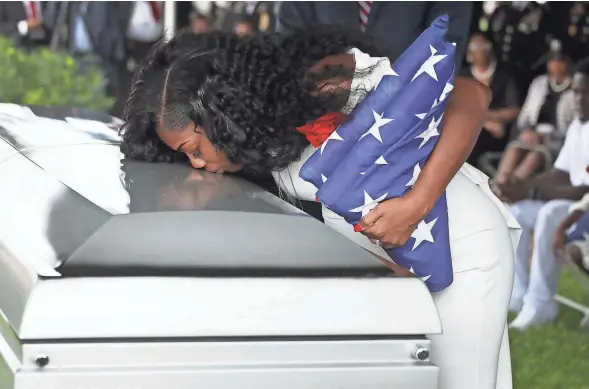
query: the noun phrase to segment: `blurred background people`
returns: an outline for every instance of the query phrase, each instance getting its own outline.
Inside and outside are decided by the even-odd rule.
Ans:
[[[213,28],[211,19],[205,15],[204,15],[195,11],[190,14],[190,27],[192,31],[196,34],[207,32],[211,31]]]
[[[126,34],[127,54],[129,58],[129,62],[127,67],[129,72],[133,72],[136,66],[147,53],[150,47],[157,41],[162,38],[164,30],[163,21],[163,3],[155,1],[136,1],[132,2],[131,11],[127,24]]]
[[[377,38],[376,43],[378,48],[393,61],[399,57],[421,33],[428,26],[440,15],[447,14],[450,19],[449,28],[446,39],[457,44],[456,60],[458,68],[462,65],[472,17],[472,2],[450,2],[434,1],[426,2],[384,1],[377,2],[369,1],[352,1],[348,2],[332,1],[283,1],[278,12],[278,30],[291,30],[297,28],[303,28],[318,24],[344,26],[349,29],[363,31]]]
[[[511,211],[522,227],[522,235],[516,253],[516,272],[510,310],[519,313],[510,326],[523,331],[530,327],[552,322],[558,314],[558,304],[554,299],[557,290],[562,262],[555,254],[553,248],[553,238],[563,222],[568,217],[571,206],[589,192],[589,175],[588,171],[589,151],[589,68],[584,64],[575,74],[573,80],[575,119],[570,125],[566,133],[566,140],[551,169],[536,177],[498,184],[499,197],[511,204]],[[528,270],[528,262],[532,240],[533,246],[531,270]]]
[[[567,56],[562,53],[559,45],[555,45],[547,57],[547,73],[536,77],[529,87],[525,102],[517,120],[518,135],[516,140],[510,144],[502,160],[497,174],[496,181],[502,183],[513,179],[518,180],[526,180],[541,171],[550,167],[558,154],[564,142],[567,130],[574,117],[574,95],[571,88],[572,76],[571,63]]]
[[[255,33],[255,28],[251,19],[251,17],[244,16],[238,19],[237,19],[234,25],[232,30],[235,34],[242,35],[254,35]]]
[[[489,39],[481,33],[476,33],[471,36],[467,49],[466,61],[470,65],[462,70],[462,76],[471,77],[488,86],[492,93],[492,99],[489,108],[488,115],[478,140],[468,160],[470,164],[480,168],[479,158],[484,154],[490,152],[502,152],[507,145],[509,139],[511,127],[520,110],[520,101],[518,87],[513,75],[506,65],[498,62],[493,50],[493,46]]]
[[[26,47],[34,47],[48,44],[50,39],[50,31],[43,21],[43,15],[46,2],[36,1],[21,1],[7,2],[0,2],[0,35],[15,39],[19,45]]]

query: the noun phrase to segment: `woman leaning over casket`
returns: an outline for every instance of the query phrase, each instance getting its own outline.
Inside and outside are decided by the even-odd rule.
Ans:
[[[303,200],[314,200],[316,189],[298,177],[299,169],[320,143],[357,105],[391,68],[390,60],[380,57],[363,35],[314,28],[284,36],[239,37],[223,33],[183,35],[156,47],[136,74],[126,110],[122,150],[127,157],[157,162],[187,160],[196,168],[221,173],[248,171],[271,171],[284,191]],[[490,99],[488,89],[475,81],[458,79],[450,99],[439,141],[411,191],[403,197],[382,202],[361,221],[363,233],[356,233],[344,219],[324,208],[323,215],[326,223],[381,258],[388,258],[382,248],[370,242],[377,240],[384,246],[405,244],[416,226],[429,212],[440,195],[446,190],[454,281],[447,289],[432,294],[442,322],[443,334],[432,336],[432,360],[440,369],[440,387],[444,389],[488,389],[512,387],[508,342],[505,325],[513,278],[513,253],[520,228],[489,189],[486,176],[464,163],[477,139]],[[325,125],[304,127],[306,136],[298,130],[321,117],[332,120]]]

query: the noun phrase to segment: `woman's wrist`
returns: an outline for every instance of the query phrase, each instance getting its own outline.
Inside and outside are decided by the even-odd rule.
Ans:
[[[423,220],[432,210],[434,206],[437,199],[432,197],[432,191],[425,191],[420,189],[421,187],[416,186],[408,192],[406,196],[410,201],[412,206],[416,211],[419,215],[420,220]]]

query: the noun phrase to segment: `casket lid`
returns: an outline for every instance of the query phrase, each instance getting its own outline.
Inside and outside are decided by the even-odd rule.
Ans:
[[[184,275],[193,268],[200,275],[222,269],[241,275],[249,268],[272,270],[369,268],[387,270],[375,258],[348,240],[286,202],[241,178],[198,171],[184,164],[153,164],[121,160],[118,133],[102,122],[69,117],[46,118],[25,107],[9,106],[0,119],[2,139],[14,148],[13,155],[0,163],[0,175],[4,188],[0,194],[0,211],[3,221],[0,227],[0,239],[8,250],[35,263],[40,275],[141,275],[153,270],[159,275],[172,273]]]

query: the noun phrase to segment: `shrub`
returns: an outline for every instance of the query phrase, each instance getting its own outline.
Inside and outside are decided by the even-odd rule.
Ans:
[[[96,67],[87,67],[83,74],[79,71],[76,63],[72,56],[62,52],[53,52],[46,48],[24,50],[16,47],[11,40],[0,37],[0,92],[0,102],[30,105],[61,106],[69,106],[104,111],[109,110],[114,102],[112,98],[106,96],[104,85],[105,79],[102,71]]]

